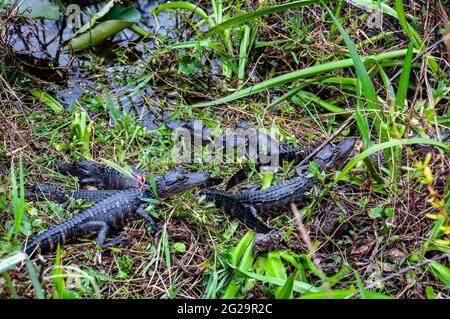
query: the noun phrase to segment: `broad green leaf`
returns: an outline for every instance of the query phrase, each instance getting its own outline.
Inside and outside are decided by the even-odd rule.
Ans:
[[[429,264],[437,278],[447,287],[445,288],[450,288],[450,269],[447,267],[437,262],[432,262]]]
[[[77,51],[85,49],[95,45],[140,21],[141,18],[140,13],[137,9],[132,6],[124,8],[122,5],[118,4],[111,5],[110,1],[100,12],[95,15],[92,19],[73,35],[67,46],[67,48]]]
[[[221,296],[221,299],[227,299],[234,298],[245,281],[238,275],[236,273],[237,270],[248,271],[252,266],[254,259],[252,251],[252,245],[255,233],[250,231],[246,233],[246,234],[232,250],[231,261],[230,267],[236,268],[231,277],[229,282]]]
[[[267,254],[267,258],[265,263],[264,266],[265,274],[273,278],[277,278],[285,280],[287,277],[286,269],[282,261],[280,256],[280,252],[274,251],[275,252],[270,252]],[[282,290],[282,287],[274,287],[274,292],[277,299]]]
[[[287,279],[282,279],[264,275],[262,275],[251,272],[239,270],[235,269],[237,273],[244,277],[248,277],[253,278],[259,281],[282,287],[286,284]],[[298,281],[294,281],[293,287],[293,291],[301,293],[305,293],[318,292],[324,290],[321,288],[319,288],[304,282]]]
[[[32,95],[34,97],[52,109],[53,113],[60,114],[64,112],[64,110],[62,106],[59,102],[58,100],[57,100],[47,92],[44,92],[38,89],[29,89],[29,91]]]
[[[96,21],[108,13],[115,4],[116,0],[111,0],[103,6],[102,9],[94,14],[87,23],[80,27],[72,36],[72,38],[74,38],[90,30],[96,23]]]
[[[248,231],[244,236],[239,242],[233,249],[232,252],[231,261],[232,265],[238,266],[239,261],[240,263],[241,258],[243,255],[248,246],[252,244],[255,234],[254,232]]]
[[[287,279],[284,286],[281,288],[277,296],[277,299],[292,299],[293,295],[293,292],[294,278],[293,274],[290,274]]]
[[[39,0],[6,0],[5,5],[6,3],[7,7],[17,8],[17,12],[18,14],[27,18],[37,19],[41,18],[45,19],[58,20],[61,15],[59,8],[56,4],[50,2]]]
[[[178,252],[183,253],[186,251],[186,245],[184,243],[180,242],[177,242],[173,244],[173,248]]]
[[[71,39],[68,44],[68,48],[74,51],[79,51],[94,46],[128,27],[134,24],[133,22],[124,21],[118,20],[109,20],[96,25],[88,32],[82,34],[76,37]]]
[[[429,286],[428,285],[425,289],[425,294],[428,300],[429,299],[437,299],[437,297],[434,291],[433,287]]]

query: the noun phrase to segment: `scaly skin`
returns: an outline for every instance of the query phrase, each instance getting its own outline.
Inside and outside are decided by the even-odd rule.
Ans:
[[[200,195],[205,195],[207,201],[213,201],[216,206],[220,207],[233,216],[236,217],[248,227],[261,233],[266,233],[272,230],[259,221],[258,214],[272,215],[276,215],[283,211],[290,203],[299,203],[305,199],[307,193],[315,186],[320,184],[320,180],[308,173],[299,172],[300,176],[275,185],[269,188],[257,191],[240,194],[236,194],[212,189],[205,189],[200,191]],[[355,143],[355,139],[348,139],[335,146],[327,146],[323,149],[314,157],[313,161],[321,171],[329,172],[338,168],[345,162],[351,153]]]
[[[184,136],[189,135],[192,146],[195,141],[201,141],[202,146],[210,145],[214,142],[220,147],[230,147],[234,150],[240,150],[245,152],[245,156],[248,156],[249,147],[250,143],[257,143],[257,150],[263,150],[267,151],[269,156],[271,149],[276,150],[279,162],[288,161],[294,161],[294,165],[299,162],[313,150],[311,149],[302,147],[298,147],[288,144],[281,144],[273,140],[270,136],[259,130],[252,129],[248,123],[244,122],[235,125],[234,129],[240,129],[249,135],[229,134],[225,133],[221,135],[214,141],[212,141],[212,130],[206,125],[201,122],[194,119],[178,120],[166,121],[165,124],[172,130],[182,134]],[[251,170],[250,165],[245,165],[229,179],[226,186],[226,190],[231,189],[246,179]],[[261,167],[267,164],[260,156],[256,157],[255,169],[259,171]],[[176,131],[182,128],[185,131]]]
[[[294,161],[294,165],[298,163],[309,154],[313,150],[308,148],[300,147],[295,147],[291,145],[287,144],[281,144],[280,147],[279,158],[280,162],[288,161],[286,162]],[[245,165],[231,177],[228,181],[225,189],[229,190],[239,184],[246,179],[251,171],[250,165]],[[255,164],[255,169],[259,172],[261,167],[265,164],[258,160]]]
[[[133,189],[147,187],[151,187],[151,183],[145,179],[151,173],[138,169],[133,169],[134,178],[130,178],[111,168],[103,166],[91,161],[82,158],[72,164],[63,164],[58,168],[61,173],[68,174],[79,177],[80,179],[80,184],[83,186],[89,185],[109,190],[118,190]],[[209,187],[217,185],[221,183],[223,179],[215,178],[210,178],[202,185],[205,187]],[[155,181],[161,176],[155,176]]]
[[[25,198],[48,199],[57,202],[61,204],[68,204],[71,198],[76,199],[76,200],[80,199],[84,202],[92,202],[96,203],[112,195],[118,194],[121,190],[89,190],[67,191],[62,190],[53,187],[47,184],[41,184],[37,183],[30,188],[25,191]]]
[[[97,232],[97,244],[101,247],[105,247],[113,243],[117,243],[117,238],[105,243],[106,236],[110,231],[121,229],[130,217],[138,215],[145,219],[152,227],[157,227],[152,218],[145,211],[145,206],[147,205],[143,199],[155,198],[153,192],[150,188],[141,189],[124,190],[112,195],[90,207],[81,213],[74,216],[74,217],[43,232],[28,242],[24,251],[30,256],[34,256],[36,253],[43,254],[54,251],[58,243],[64,244],[82,236]],[[203,184],[209,179],[209,174],[205,172],[189,173],[181,171],[167,173],[155,181],[156,187],[156,192],[160,198],[165,198],[172,195]]]

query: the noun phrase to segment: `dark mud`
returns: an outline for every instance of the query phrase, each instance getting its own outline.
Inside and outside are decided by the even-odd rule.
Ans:
[[[68,26],[63,15],[57,21],[45,19],[20,19],[8,22],[6,39],[10,58],[14,63],[9,65],[20,65],[20,69],[33,77],[38,87],[50,93],[69,111],[96,96],[104,97],[107,93],[112,99],[115,107],[121,115],[126,114],[137,120],[148,129],[155,129],[170,113],[170,108],[163,107],[175,101],[171,93],[152,85],[150,79],[146,74],[146,59],[152,56],[155,45],[154,38],[162,38],[169,43],[189,40],[189,35],[174,12],[161,12],[156,21],[150,9],[167,1],[138,0],[140,1],[125,1],[129,5],[133,5],[141,12],[141,21],[138,25],[156,37],[142,41],[134,32],[127,29],[101,44],[88,54],[84,51],[74,53],[64,50],[64,46],[76,30]],[[71,2],[79,4],[83,13],[81,17],[81,25],[89,21],[89,15],[101,9],[106,2],[85,1]],[[126,52],[125,62],[118,60],[114,52]],[[72,3],[65,0],[65,4]],[[97,61],[101,61],[100,67]]]

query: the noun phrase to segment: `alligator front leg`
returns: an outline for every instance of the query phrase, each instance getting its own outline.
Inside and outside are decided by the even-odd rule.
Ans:
[[[158,229],[156,223],[153,218],[149,216],[145,210],[146,204],[141,204],[136,211],[136,214],[143,218],[149,223],[152,230],[156,232]]]

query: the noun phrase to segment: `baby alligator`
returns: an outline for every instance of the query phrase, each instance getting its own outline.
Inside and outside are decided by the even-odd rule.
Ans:
[[[71,198],[76,200],[80,199],[84,202],[92,202],[96,203],[112,195],[118,194],[122,190],[88,190],[66,191],[53,187],[47,184],[36,183],[29,189],[25,190],[25,198],[35,198],[40,199],[45,198],[59,203],[64,205],[68,204]]]
[[[90,185],[107,189],[127,189],[142,188],[146,181],[145,176],[149,176],[149,173],[137,169],[133,169],[133,178],[126,176],[114,169],[100,165],[92,161],[82,158],[72,164],[65,163],[59,166],[58,169],[61,173],[80,177],[80,185]]]
[[[110,230],[119,230],[130,217],[137,215],[145,219],[152,227],[156,227],[155,222],[145,211],[146,204],[143,199],[155,198],[152,188],[141,188],[121,191],[104,199],[90,207],[81,213],[76,215],[72,218],[48,229],[29,241],[24,251],[30,256],[34,256],[36,253],[43,254],[54,251],[58,243],[64,244],[81,236],[88,235],[92,233],[97,233],[96,243],[103,248],[111,244],[119,242],[120,236],[105,243],[106,237]],[[156,193],[159,198],[166,198],[172,195],[203,184],[209,179],[209,174],[205,172],[194,172],[190,173],[179,170],[177,171],[168,173],[155,179]]]
[[[275,215],[283,210],[291,203],[298,203],[305,199],[307,192],[320,183],[320,180],[310,173],[299,172],[299,176],[273,186],[269,188],[253,192],[237,194],[211,189],[200,190],[200,194],[206,196],[206,200],[214,202],[216,206],[221,207],[228,213],[237,218],[248,227],[260,233],[267,233],[272,230],[263,224],[258,218],[258,213]],[[339,168],[347,159],[351,153],[355,143],[355,139],[349,138],[335,146],[327,145],[312,159],[321,171],[329,172]]]
[[[208,145],[210,146],[215,145],[225,149],[230,148],[235,151],[245,151],[239,155],[249,157],[252,150],[265,152],[264,157],[259,156],[262,154],[256,154],[255,170],[259,171],[262,166],[269,164],[271,151],[278,156],[278,162],[289,161],[293,161],[297,163],[309,154],[313,150],[309,148],[298,147],[288,144],[280,143],[262,131],[250,127],[249,123],[243,122],[234,125],[232,130],[221,135],[214,139],[212,129],[200,121],[193,119],[187,120],[178,120],[166,121],[165,124],[176,133],[186,137],[190,140],[192,146],[198,141],[204,146]],[[226,190],[231,189],[246,179],[251,170],[250,165],[246,164],[241,169],[231,176],[226,185]]]
[[[66,163],[59,166],[58,169],[62,174],[69,174],[80,178],[80,186],[93,186],[109,190],[120,190],[142,188],[146,186],[150,187],[152,183],[145,179],[152,174],[148,172],[133,168],[133,177],[131,178],[114,169],[100,165],[92,161],[82,158],[71,164]],[[205,187],[209,187],[217,185],[221,183],[223,179],[217,178],[210,178],[202,185]],[[85,194],[85,196],[89,196],[89,194]],[[76,196],[78,194],[71,194]]]

